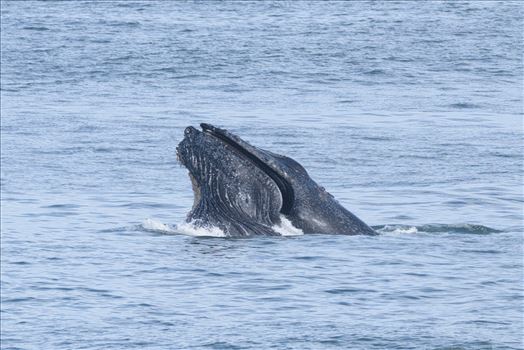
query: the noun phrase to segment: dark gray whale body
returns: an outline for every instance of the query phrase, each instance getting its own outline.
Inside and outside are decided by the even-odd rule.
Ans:
[[[189,171],[195,197],[194,205],[186,220],[199,227],[209,228],[218,227],[228,236],[239,237],[258,235],[281,235],[273,229],[281,223],[281,214],[305,233],[321,233],[353,235],[358,234],[376,234],[369,226],[339,204],[331,194],[312,180],[302,166],[292,159],[255,147],[228,131],[208,124],[201,124],[202,132],[190,126],[185,129],[185,136],[177,148],[178,159]]]

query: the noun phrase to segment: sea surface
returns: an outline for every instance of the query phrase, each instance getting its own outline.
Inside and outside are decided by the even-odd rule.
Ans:
[[[523,349],[523,331],[523,29],[524,8],[521,2],[265,2],[177,2],[173,1],[55,2],[1,1],[1,348],[11,349]],[[377,236],[302,235],[237,239],[210,237],[183,224],[194,200],[186,169],[177,164],[175,150],[185,127],[203,122],[229,129],[255,145],[293,157],[340,202],[381,234]]]

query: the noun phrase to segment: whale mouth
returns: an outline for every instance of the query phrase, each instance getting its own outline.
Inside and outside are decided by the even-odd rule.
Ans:
[[[200,125],[204,133],[213,137],[228,145],[242,156],[249,160],[275,182],[281,194],[282,200],[282,205],[279,213],[286,214],[284,215],[290,214],[294,203],[294,192],[291,183],[257,156],[248,150],[235,140],[228,136],[224,130],[217,128],[212,125],[204,123],[201,123]]]

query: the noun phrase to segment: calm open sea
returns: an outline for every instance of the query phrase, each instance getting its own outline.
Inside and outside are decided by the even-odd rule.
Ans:
[[[239,2],[170,2],[166,1],[62,2],[2,1],[1,10],[1,347],[7,349],[523,349],[523,341],[523,36],[524,6],[518,2]],[[175,148],[186,126],[206,122],[227,128],[256,145],[295,158],[344,205],[382,234],[375,237],[316,235],[271,238],[235,239],[194,237],[179,228],[194,201],[186,169],[176,163]]]

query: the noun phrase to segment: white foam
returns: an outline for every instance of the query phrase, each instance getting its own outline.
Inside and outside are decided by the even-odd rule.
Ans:
[[[184,223],[176,226],[176,231],[181,234],[192,236],[201,237],[226,237],[226,235],[220,228],[216,227],[197,227],[190,223]]]
[[[208,228],[197,227],[190,223],[184,223],[177,225],[171,226],[149,218],[144,220],[141,226],[145,230],[168,234],[179,234],[191,236],[202,237],[224,237],[226,236],[223,231],[216,227],[212,227]]]
[[[385,227],[380,230],[378,231],[380,231],[387,234],[414,234],[419,232],[417,228],[418,227],[413,226],[397,227],[393,227],[386,225]]]
[[[159,232],[164,233],[178,233],[175,229],[170,226],[149,218],[145,220],[144,220],[142,224],[142,228],[146,230]]]
[[[147,218],[149,219],[144,220],[141,226],[145,230],[168,234],[179,234],[197,237],[226,237],[226,234],[222,230],[217,227],[198,227],[191,223],[186,223],[178,224],[173,226],[162,223],[153,219]],[[282,216],[280,225],[275,225],[273,228],[275,231],[283,236],[295,236],[304,234],[302,230],[295,227],[292,224],[286,217]]]
[[[293,226],[293,224],[285,217],[281,215],[280,217],[281,221],[281,225],[276,225],[272,228],[278,233],[279,233],[283,236],[293,236],[302,235],[304,234],[302,230]]]

